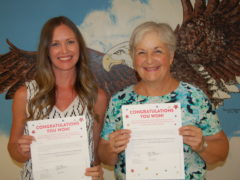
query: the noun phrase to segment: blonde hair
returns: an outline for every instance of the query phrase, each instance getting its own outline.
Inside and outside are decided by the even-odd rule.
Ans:
[[[150,21],[142,24],[141,24],[134,29],[130,38],[129,45],[130,48],[129,51],[131,57],[134,58],[134,50],[136,45],[143,37],[146,33],[152,32],[156,32],[159,36],[159,40],[166,44],[171,53],[174,54],[174,53],[176,49],[176,37],[173,30],[172,29],[168,24],[164,23],[158,23]]]
[[[38,87],[38,91],[33,98],[29,101],[28,108],[29,116],[27,120],[36,119],[41,119],[47,117],[51,111],[56,102],[56,86],[54,73],[53,73],[51,61],[49,57],[49,45],[52,39],[54,29],[60,25],[63,24],[69,27],[74,33],[76,37],[79,44],[80,54],[79,59],[76,65],[76,77],[74,85],[74,89],[76,92],[82,104],[83,108],[87,107],[89,113],[95,117],[94,109],[94,105],[96,101],[97,95],[97,87],[93,76],[90,70],[89,63],[89,59],[87,49],[83,37],[80,32],[76,25],[68,18],[63,16],[58,16],[60,17],[55,17],[47,21],[43,27],[41,32],[39,46],[38,51],[35,80],[36,80]],[[45,115],[43,112],[43,108],[47,108]],[[34,116],[34,112],[39,112],[35,118]]]

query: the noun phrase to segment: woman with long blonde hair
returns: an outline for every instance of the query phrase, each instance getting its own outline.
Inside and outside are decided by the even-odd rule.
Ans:
[[[30,145],[34,138],[28,135],[26,126],[26,122],[32,120],[50,119],[68,117],[82,115],[83,111],[87,111],[87,129],[89,141],[89,149],[92,154],[90,158],[93,164],[98,164],[99,162],[96,152],[99,136],[101,129],[104,115],[107,104],[107,100],[105,92],[97,87],[89,67],[88,54],[84,40],[79,30],[73,22],[66,17],[61,16],[50,19],[46,22],[42,29],[40,39],[38,50],[36,73],[34,80],[28,82],[15,93],[13,104],[13,119],[10,137],[8,147],[9,152],[14,160],[25,163],[20,179],[33,179],[32,174],[32,166],[30,152]],[[86,176],[92,176],[92,179],[98,179],[104,175],[100,166],[97,165],[86,170]]]

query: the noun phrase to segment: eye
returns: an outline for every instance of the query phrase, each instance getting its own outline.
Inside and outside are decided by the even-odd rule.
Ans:
[[[69,40],[68,39],[67,44],[75,44],[77,42],[74,40]]]
[[[137,51],[136,54],[139,55],[145,55],[147,53],[144,51]]]
[[[57,47],[61,44],[57,42],[52,42],[52,44],[51,42],[49,46],[52,47]]]
[[[125,54],[126,54],[124,50],[122,49],[121,49],[117,51],[112,54],[118,55]]]
[[[156,54],[161,54],[163,52],[161,50],[157,49],[154,51]]]

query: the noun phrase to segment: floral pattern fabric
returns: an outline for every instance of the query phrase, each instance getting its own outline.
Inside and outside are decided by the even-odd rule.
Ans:
[[[222,130],[215,110],[207,96],[199,89],[189,84],[181,81],[178,87],[175,91],[163,96],[145,96],[139,95],[134,92],[134,84],[124,89],[113,95],[109,103],[108,109],[106,113],[104,125],[101,135],[102,139],[108,140],[108,135],[114,131],[119,130],[123,128],[122,115],[121,109],[122,105],[133,104],[140,104],[163,103],[171,103],[178,102],[181,104],[182,122],[182,126],[189,125],[193,125],[201,128],[204,136],[208,136],[213,135],[217,133]],[[198,180],[205,179],[206,164],[196,152],[192,151],[188,145],[184,144],[184,149],[185,179],[188,180]],[[125,152],[119,153],[118,161],[114,168],[116,179],[119,180],[125,180]]]

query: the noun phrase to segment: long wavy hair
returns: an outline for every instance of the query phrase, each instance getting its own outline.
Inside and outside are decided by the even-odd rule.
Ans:
[[[29,115],[27,120],[31,120],[34,118],[35,120],[44,118],[48,116],[56,102],[56,87],[55,76],[53,72],[52,65],[49,55],[49,46],[52,40],[53,34],[54,29],[60,25],[64,24],[70,28],[74,33],[77,39],[79,46],[80,50],[80,54],[79,59],[76,65],[76,77],[74,85],[74,89],[79,97],[84,110],[86,106],[90,114],[95,118],[96,118],[94,111],[94,105],[96,101],[97,95],[97,88],[95,80],[90,70],[88,52],[82,35],[76,25],[68,18],[63,16],[59,16],[48,20],[43,27],[41,32],[39,45],[38,50],[37,62],[35,78],[38,87],[38,91],[30,101],[28,105],[28,109]]]

